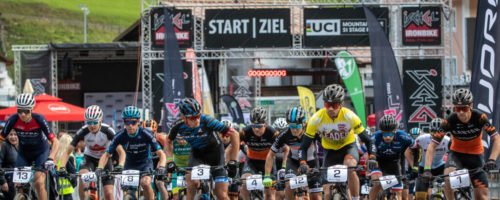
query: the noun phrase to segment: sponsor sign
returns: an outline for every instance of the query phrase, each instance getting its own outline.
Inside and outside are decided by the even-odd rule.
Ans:
[[[403,62],[403,82],[405,101],[405,109],[408,114],[408,128],[419,127],[425,132],[429,132],[430,124],[433,118],[441,117],[442,94],[441,61],[440,59],[405,59]]]
[[[50,94],[52,93],[51,81],[51,55],[50,51],[29,52],[23,51],[19,54],[21,54],[21,83],[26,83],[26,79],[29,79],[34,91],[32,95],[36,95],[45,93]]]
[[[369,46],[368,27],[367,22],[362,8],[306,8],[304,11],[304,46],[309,47],[347,46]],[[374,13],[386,34],[388,33],[388,8],[369,8]]]
[[[206,48],[246,48],[269,47],[291,47],[292,39],[290,32],[290,9],[209,9],[205,11],[204,34]]]
[[[180,10],[168,8],[169,12],[172,18],[172,22],[177,40],[180,48],[188,48],[192,47],[193,36],[193,32],[192,14],[191,10]],[[162,7],[154,8],[151,12],[151,21],[152,47],[155,49],[163,49],[164,47],[165,34],[164,19],[165,16]]]
[[[441,12],[440,7],[402,7],[402,25],[403,45],[441,45]]]

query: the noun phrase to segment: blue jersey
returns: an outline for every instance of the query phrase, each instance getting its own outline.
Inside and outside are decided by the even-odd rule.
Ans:
[[[168,138],[171,142],[177,137],[184,139],[190,144],[192,148],[200,149],[211,148],[221,144],[221,142],[217,132],[225,134],[231,129],[226,126],[221,122],[208,115],[202,114],[200,118],[200,126],[195,128],[190,128],[184,123],[179,123],[173,126],[169,134]]]
[[[161,147],[156,140],[152,132],[148,130],[138,126],[137,132],[133,135],[129,135],[125,129],[123,129],[115,135],[109,146],[106,151],[110,154],[114,153],[118,145],[122,145],[126,153],[126,162],[140,163],[152,159],[151,150],[156,151],[161,149]]]
[[[383,133],[379,130],[372,135],[372,140],[376,148],[376,155],[377,159],[386,160],[399,160],[404,153],[405,150],[410,147],[414,147],[416,144],[410,135],[409,135],[403,131],[397,130],[391,143],[384,142],[383,137]]]
[[[8,135],[13,128],[16,132],[18,137],[19,145],[19,151],[26,155],[33,153],[37,155],[42,152],[49,149],[48,139],[52,140],[55,136],[51,130],[46,119],[42,115],[34,113],[32,115],[32,120],[28,123],[23,122],[16,113],[10,117],[7,121],[5,126],[1,133],[0,138],[1,140],[5,140]]]

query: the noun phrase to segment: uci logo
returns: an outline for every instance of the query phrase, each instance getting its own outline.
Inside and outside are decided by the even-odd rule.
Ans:
[[[306,35],[309,36],[337,36],[341,34],[340,29],[341,25],[339,19],[308,19],[310,20],[306,20]]]

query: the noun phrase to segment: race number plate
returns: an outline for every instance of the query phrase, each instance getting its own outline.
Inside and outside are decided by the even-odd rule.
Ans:
[[[186,185],[185,177],[183,176],[177,176],[177,187],[182,187],[183,189]]]
[[[199,165],[194,167],[193,166],[191,173],[191,179],[194,180],[208,180],[210,177],[210,166],[206,165]]]
[[[398,180],[397,180],[396,176],[392,175],[387,175],[389,176],[383,176],[379,178],[379,180],[382,186],[383,190],[387,189],[394,186],[398,184]]]
[[[135,187],[139,186],[140,175],[140,171],[136,170],[126,170],[122,172],[121,181],[122,179],[122,185],[125,186],[130,186]]]
[[[301,187],[306,187],[308,186],[307,177],[306,175],[301,175],[299,176],[298,176],[291,178],[289,184],[290,182],[290,187],[291,189],[295,189]]]
[[[328,182],[346,182],[347,180],[347,173],[348,171],[347,166],[343,165],[336,165],[328,167],[327,172],[327,178]]]
[[[361,194],[365,195],[369,195],[370,190],[371,188],[367,185],[369,184],[365,184],[361,186]]]
[[[13,182],[16,183],[27,183],[31,180],[32,174],[32,173],[31,169],[17,169],[17,167],[14,171],[13,178]]]
[[[91,183],[92,182],[97,182],[97,177],[94,172],[87,172],[89,173],[85,173],[81,175],[81,179],[83,183],[87,185]]]
[[[264,187],[262,183],[262,175],[252,175],[249,177],[247,177],[246,182],[247,190],[251,191],[252,190],[264,190]]]
[[[450,180],[450,184],[451,188],[456,189],[470,186],[470,180],[468,170],[464,169],[463,170],[459,170],[451,172],[449,175]]]

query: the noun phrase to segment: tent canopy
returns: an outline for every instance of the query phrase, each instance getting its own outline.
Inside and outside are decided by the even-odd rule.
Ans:
[[[46,94],[41,94],[36,96],[35,97],[36,104],[33,113],[41,114],[49,121],[84,121],[85,108],[80,107],[66,103],[62,102],[62,99]],[[17,107],[15,106],[4,109],[0,110],[0,121],[5,121],[11,116],[17,112]]]

